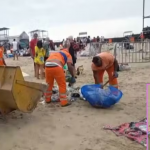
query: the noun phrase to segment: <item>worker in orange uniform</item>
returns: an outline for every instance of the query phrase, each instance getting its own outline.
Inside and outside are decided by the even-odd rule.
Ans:
[[[49,86],[46,93],[45,94],[45,99],[47,103],[49,103],[51,102],[52,90],[54,83],[54,79],[55,79],[59,87],[59,92],[60,102],[62,107],[67,106],[71,104],[68,100],[67,97],[66,81],[65,74],[63,68],[66,63],[67,63],[69,72],[72,76],[70,83],[75,83],[75,76],[73,72],[72,58],[68,50],[70,46],[70,43],[67,42],[67,40],[63,46],[64,48],[60,51],[59,52],[55,52],[51,53],[49,57],[46,61],[45,66],[45,72],[46,82],[47,82]]]
[[[6,64],[4,58],[3,59],[4,53],[4,49],[2,45],[0,43],[0,66],[6,66]]]
[[[111,53],[107,52],[103,52],[97,55],[98,56],[93,57],[92,64],[93,75],[95,80],[95,84],[100,84],[103,88],[103,76],[105,71],[107,71],[109,78],[109,85],[113,86],[117,88],[118,88],[118,80],[117,82],[118,74],[117,72],[118,68],[118,62]]]

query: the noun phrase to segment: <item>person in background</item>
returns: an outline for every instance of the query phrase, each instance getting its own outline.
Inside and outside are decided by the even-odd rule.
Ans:
[[[54,85],[54,81],[55,79],[59,87],[59,92],[60,102],[62,107],[70,105],[70,104],[67,98],[67,93],[66,80],[63,68],[67,62],[68,69],[71,75],[70,83],[74,83],[76,82],[75,79],[74,69],[72,65],[72,59],[71,55],[70,55],[68,50],[70,46],[70,44],[67,40],[63,46],[63,48],[60,52],[52,53],[51,54],[47,60],[45,64],[45,70],[46,82],[47,82],[49,86],[45,94],[45,99],[46,103],[50,103],[51,102],[52,90],[52,89]]]
[[[90,44],[91,40],[90,41],[90,36],[88,36],[87,40],[87,44]]]
[[[43,48],[44,48],[46,52],[44,60],[45,61],[48,59],[49,55],[49,51],[51,50],[50,47],[50,41],[48,37],[47,37],[43,43]]]
[[[62,45],[64,45],[65,41],[63,38]]]
[[[101,36],[100,40],[102,44],[103,43],[105,42],[104,36]]]
[[[79,43],[80,41],[80,37],[77,37],[76,39],[76,43]]]
[[[73,63],[72,63],[74,70],[74,74],[76,74],[76,70],[75,66],[77,58],[77,51],[79,51],[79,45],[76,43],[74,43],[73,38],[73,36],[69,36],[68,38],[69,44],[70,42],[69,52],[72,57]]]
[[[44,43],[46,39],[47,38],[43,38],[43,41],[42,42]]]
[[[93,72],[93,76],[95,80],[95,84],[100,84],[103,88],[103,76],[105,71],[107,71],[109,78],[109,83],[110,85],[115,87],[118,88],[118,80],[117,82],[118,74],[117,72],[118,68],[118,62],[112,54],[108,52],[103,52],[94,57],[93,58],[91,67]]]
[[[82,40],[84,40],[84,44],[83,42],[84,48],[87,46],[87,38],[86,37]]]
[[[100,42],[100,38],[101,37],[97,36],[97,42]]]
[[[96,46],[98,50],[100,46],[100,38],[101,37],[97,36],[96,41]]]
[[[55,47],[53,41],[51,40],[49,40],[50,44],[50,49],[54,51],[55,51]]]
[[[43,45],[42,41],[39,40],[37,43],[37,46],[35,46],[35,55],[34,59],[36,70],[36,75],[37,79],[40,79],[39,77],[39,73],[40,71],[41,79],[43,79],[44,77],[44,64],[45,50],[43,47]]]
[[[19,51],[23,49],[20,42],[19,44],[18,42],[18,44],[19,49],[18,47]]]
[[[4,59],[4,48],[0,43],[0,66],[6,66],[6,63]]]
[[[78,38],[77,44],[79,45],[79,49],[83,50],[83,44],[80,38]]]
[[[35,47],[37,44],[38,39],[38,35],[36,32],[33,36],[33,38],[30,42],[30,47],[29,45],[30,49],[30,54],[32,59],[34,60],[35,54]],[[34,68],[35,78],[36,76],[36,71],[35,62],[34,64]]]
[[[77,45],[79,45],[79,49],[81,49],[80,42],[80,37],[77,37],[76,42]]]
[[[95,37],[94,37],[92,41],[92,42],[96,42],[97,41]]]
[[[14,61],[16,57],[18,61],[19,50],[18,52],[18,42],[14,39],[12,43],[12,50],[14,59]]]

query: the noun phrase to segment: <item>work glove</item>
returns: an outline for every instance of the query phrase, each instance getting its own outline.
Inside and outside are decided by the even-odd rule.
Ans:
[[[114,78],[118,78],[118,72],[116,70],[113,75]]]
[[[71,84],[72,82],[72,84],[76,82],[75,78],[73,77],[71,77],[70,82]]]

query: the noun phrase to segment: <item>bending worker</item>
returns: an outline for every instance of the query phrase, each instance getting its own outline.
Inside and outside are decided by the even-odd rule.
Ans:
[[[4,57],[4,49],[2,45],[0,43],[0,66],[6,66],[6,65],[3,55]]]
[[[75,83],[75,80],[73,70],[72,59],[71,55],[70,55],[68,50],[70,46],[70,43],[66,42],[65,41],[64,48],[59,52],[55,52],[51,53],[45,64],[45,70],[46,82],[47,82],[49,86],[46,93],[45,94],[45,98],[47,103],[51,102],[52,90],[54,83],[54,79],[55,79],[59,87],[59,93],[61,106],[67,106],[71,104],[71,103],[68,102],[67,97],[66,81],[65,74],[63,68],[66,63],[67,63],[69,72],[72,76],[70,83]]]
[[[103,52],[97,55],[98,56],[93,57],[92,64],[93,75],[95,80],[95,84],[101,84],[103,88],[103,76],[105,71],[107,71],[109,78],[109,85],[113,86],[117,88],[118,88],[118,80],[117,82],[118,75],[117,71],[118,67],[118,62],[111,53],[107,52]]]

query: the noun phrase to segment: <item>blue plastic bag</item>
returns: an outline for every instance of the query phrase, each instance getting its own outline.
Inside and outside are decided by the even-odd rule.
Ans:
[[[110,86],[106,89],[101,89],[99,84],[95,84],[93,85],[86,85],[81,88],[81,92],[84,98],[94,107],[99,107],[108,108],[115,104],[119,102],[122,97],[123,93],[119,90],[116,88],[112,86]]]

